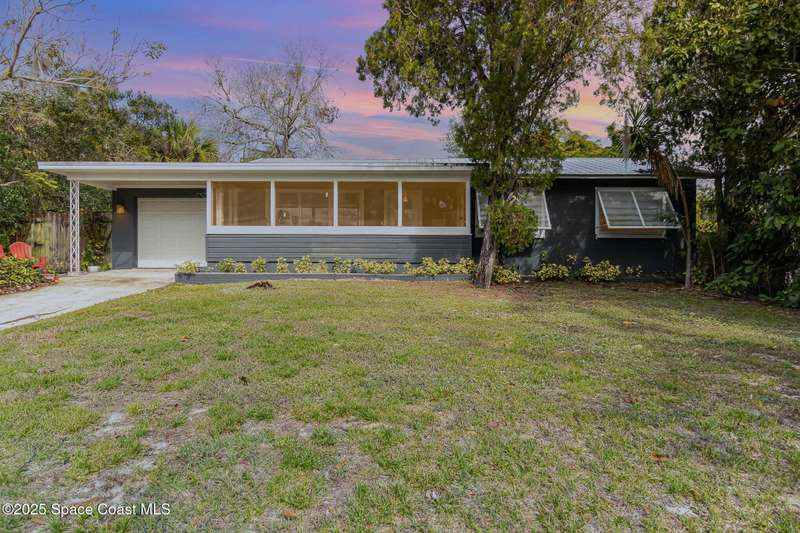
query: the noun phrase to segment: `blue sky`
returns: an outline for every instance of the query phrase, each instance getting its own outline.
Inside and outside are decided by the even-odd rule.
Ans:
[[[328,136],[339,158],[425,158],[445,155],[442,140],[447,127],[446,119],[436,128],[424,119],[415,119],[402,112],[391,112],[382,108],[381,102],[373,96],[370,82],[359,82],[355,73],[355,63],[368,36],[383,23],[386,17],[381,0],[249,0],[212,1],[208,0],[105,0],[81,5],[73,15],[75,30],[83,33],[94,47],[108,45],[112,28],[119,28],[125,42],[148,40],[162,41],[167,45],[168,51],[158,62],[141,64],[140,69],[148,73],[128,82],[128,88],[146,91],[175,105],[182,113],[203,122],[198,102],[209,88],[208,61],[219,57],[228,62],[280,59],[282,47],[289,41],[304,41],[323,47],[337,68],[326,90],[342,111]],[[616,117],[611,110],[600,105],[590,89],[582,89],[581,103],[565,115],[573,127],[596,137],[603,137],[605,126]]]

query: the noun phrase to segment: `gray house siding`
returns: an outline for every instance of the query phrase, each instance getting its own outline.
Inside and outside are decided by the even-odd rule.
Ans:
[[[665,239],[625,238],[595,238],[595,187],[650,187],[657,186],[655,179],[589,179],[585,178],[558,178],[546,194],[552,229],[547,231],[543,239],[537,239],[531,248],[522,253],[506,259],[505,263],[518,269],[523,273],[529,273],[538,269],[542,253],[546,254],[546,261],[563,263],[570,254],[576,255],[579,261],[585,256],[596,262],[606,259],[623,267],[641,266],[645,274],[672,275],[683,270],[680,230],[667,230]],[[685,180],[684,184],[691,207],[690,212],[694,216],[695,184],[694,180]],[[473,252],[476,256],[480,254],[481,238],[473,240]],[[679,205],[675,204],[676,211],[681,213]]]
[[[206,194],[205,189],[188,188],[184,189],[173,189],[153,188],[151,189],[119,189],[112,192],[112,236],[111,240],[112,268],[118,269],[133,268],[137,267],[137,243],[138,199],[142,197],[151,198],[165,198],[196,197],[205,198]],[[113,207],[119,204],[125,206],[125,214],[117,215]]]
[[[390,260],[398,263],[411,262],[420,262],[423,257],[446,258],[452,261],[471,255],[471,237],[467,235],[458,236],[402,235],[262,235],[242,234],[220,235],[206,235],[206,246],[207,262],[214,263],[228,257],[248,263],[260,255],[272,263],[279,257],[283,257],[290,261],[308,254],[315,260],[325,259],[330,260],[335,257],[350,258],[361,258],[373,260]]]

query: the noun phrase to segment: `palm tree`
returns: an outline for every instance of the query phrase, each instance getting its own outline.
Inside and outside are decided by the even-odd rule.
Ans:
[[[170,122],[161,133],[161,140],[156,149],[162,161],[199,162],[217,161],[218,157],[218,147],[214,140],[203,136],[197,124],[193,121],[187,122],[177,119]]]
[[[626,113],[626,121],[631,123],[624,135],[623,143],[626,144],[625,156],[635,160],[647,161],[659,184],[667,190],[668,194],[681,203],[683,214],[681,222],[681,227],[686,247],[686,254],[684,288],[692,288],[692,259],[693,249],[690,210],[682,182],[668,158],[663,152],[656,122],[648,108],[645,104],[632,103]]]

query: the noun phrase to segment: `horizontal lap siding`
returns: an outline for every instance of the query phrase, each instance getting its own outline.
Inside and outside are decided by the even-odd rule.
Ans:
[[[387,235],[206,235],[206,249],[207,261],[212,263],[228,257],[241,261],[249,262],[260,256],[270,261],[275,261],[279,256],[291,260],[308,254],[315,260],[326,259],[330,260],[335,257],[350,258],[361,258],[375,260],[390,260],[396,262],[419,262],[423,257],[444,258],[454,261],[462,257],[471,257],[471,236]]]

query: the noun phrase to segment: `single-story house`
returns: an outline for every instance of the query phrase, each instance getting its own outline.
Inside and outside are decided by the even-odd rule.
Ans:
[[[341,257],[416,263],[427,256],[452,260],[479,255],[486,202],[469,184],[473,163],[464,159],[404,160],[354,160],[263,159],[244,163],[57,162],[40,162],[39,169],[67,176],[71,186],[71,269],[79,268],[79,184],[107,189],[112,193],[113,215],[111,249],[113,268],[170,268],[188,259],[212,265],[227,257],[247,263],[260,256],[273,263],[281,256],[290,261],[308,254],[316,260]],[[645,167],[619,158],[572,158],[564,161],[560,175],[546,192],[529,191],[523,199],[537,214],[540,228],[532,249],[507,260],[524,272],[534,271],[544,254],[549,261],[562,261],[570,254],[598,261],[607,259],[622,266],[641,266],[644,272],[672,274],[680,270],[682,240],[672,201]],[[695,180],[685,179],[687,194],[694,203]]]

